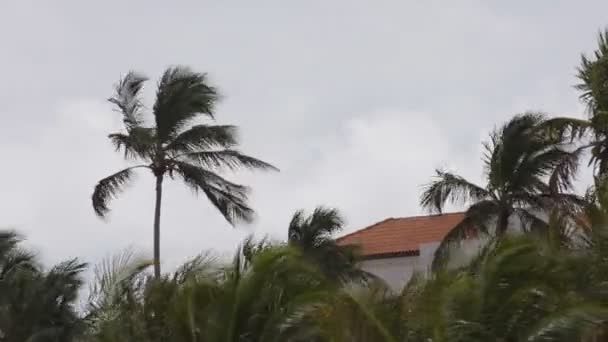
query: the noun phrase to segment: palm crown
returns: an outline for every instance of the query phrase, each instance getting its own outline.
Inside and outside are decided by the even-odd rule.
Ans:
[[[117,151],[122,151],[126,159],[137,161],[139,164],[124,169],[99,181],[95,188],[92,198],[93,209],[100,216],[105,216],[109,210],[108,204],[111,198],[117,195],[132,178],[136,169],[144,168],[150,170],[156,178],[155,247],[155,259],[158,259],[158,231],[163,178],[167,176],[172,179],[180,179],[197,193],[202,192],[231,225],[241,221],[248,222],[252,220],[253,211],[247,204],[248,187],[234,183],[218,175],[218,171],[242,168],[259,169],[275,169],[272,165],[241,153],[235,149],[238,143],[236,126],[194,123],[200,115],[214,120],[214,109],[219,97],[217,90],[208,84],[206,74],[197,73],[183,67],[171,67],[165,71],[158,84],[156,100],[152,109],[155,125],[147,126],[144,119],[144,107],[139,96],[146,78],[133,72],[128,73],[117,85],[115,95],[108,100],[115,105],[123,116],[125,131],[108,135]]]
[[[343,229],[344,221],[339,212],[335,209],[320,206],[315,209],[312,214],[306,216],[302,210],[296,212],[293,216],[288,228],[288,241],[290,245],[295,246],[314,264],[319,266],[322,272],[331,279],[337,279],[342,281],[357,280],[364,280],[372,276],[357,267],[357,263],[359,260],[358,247],[354,245],[339,245],[334,238],[334,235]]]
[[[576,172],[579,153],[571,151],[569,143],[562,141],[559,137],[546,135],[544,131],[538,128],[544,121],[543,115],[534,112],[516,116],[502,127],[491,134],[489,142],[484,145],[486,152],[483,158],[485,185],[479,186],[457,175],[440,170],[436,171],[436,178],[427,187],[421,197],[421,206],[441,213],[446,202],[471,205],[466,211],[464,219],[449,232],[437,252],[437,262],[441,261],[447,252],[446,248],[449,243],[463,239],[470,231],[480,231],[484,233],[493,233],[501,237],[508,228],[514,214],[521,221],[523,230],[530,230],[545,227],[546,223],[539,218],[539,214],[557,207],[571,211],[583,202],[575,195],[564,193],[572,187],[572,176]],[[492,232],[487,229],[493,222],[496,228]]]

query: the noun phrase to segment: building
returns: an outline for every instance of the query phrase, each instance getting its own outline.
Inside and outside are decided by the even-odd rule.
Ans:
[[[338,238],[337,243],[344,245],[355,244],[360,246],[364,261],[362,263],[361,268],[383,279],[395,290],[400,290],[410,278],[414,271],[427,271],[431,265],[435,251],[446,234],[458,223],[463,219],[465,213],[450,213],[447,214],[398,218],[390,218],[374,224],[370,226]],[[461,253],[468,255],[472,254],[465,249]]]

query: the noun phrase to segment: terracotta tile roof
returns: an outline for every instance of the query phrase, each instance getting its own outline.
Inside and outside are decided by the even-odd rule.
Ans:
[[[464,213],[449,213],[438,215],[409,217],[403,218],[390,218],[349,234],[340,237],[336,240],[340,245],[353,244],[360,245],[364,257],[378,256],[383,255],[415,254],[419,252],[420,244],[425,243],[441,241],[446,234],[458,223],[463,219]]]

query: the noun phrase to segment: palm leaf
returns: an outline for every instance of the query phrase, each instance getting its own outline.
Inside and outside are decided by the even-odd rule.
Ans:
[[[489,224],[497,219],[500,208],[495,201],[485,200],[474,204],[466,211],[463,219],[450,230],[442,240],[435,252],[432,264],[432,270],[438,270],[445,267],[449,261],[449,257],[453,249],[460,247],[460,242],[468,238],[477,237],[480,234],[487,234],[489,231]]]
[[[143,120],[141,116],[141,110],[143,106],[139,98],[139,94],[147,78],[134,72],[129,72],[126,76],[119,81],[115,88],[115,95],[107,101],[109,101],[118,107],[119,111],[123,114],[123,120],[128,130],[141,125]]]
[[[344,224],[344,220],[339,213],[337,209],[320,206],[316,208],[310,216],[306,217],[304,211],[300,210],[294,214],[288,228],[288,241],[312,247],[318,242],[332,239],[332,235],[341,230]]]
[[[590,121],[582,119],[567,117],[558,117],[545,120],[542,124],[539,125],[539,130],[543,131],[550,137],[557,139],[568,141],[573,141],[576,139],[580,139],[585,136],[586,133],[592,129],[592,125]]]
[[[145,166],[136,166],[124,169],[99,181],[94,190],[92,197],[92,202],[95,213],[100,217],[104,217],[109,211],[108,202],[119,194],[133,177],[133,169],[140,167],[147,167]]]
[[[229,148],[234,146],[238,143],[237,134],[237,127],[230,125],[196,125],[181,133],[166,146],[165,150],[175,153],[196,152],[201,149],[220,148]]]
[[[134,127],[130,129],[128,134],[120,133],[114,133],[107,136],[109,138],[117,151],[123,150],[125,159],[131,159],[140,158],[148,161],[152,160],[154,155],[156,146],[155,143],[155,131],[153,128],[141,127]]]
[[[210,201],[220,212],[230,224],[234,224],[239,221],[250,222],[253,218],[253,210],[247,205],[247,197],[249,190],[247,187],[233,183],[212,172],[206,170],[198,166],[183,162],[175,162],[176,167],[175,171],[184,181],[188,186],[196,192],[202,191]]]
[[[215,105],[219,97],[217,90],[208,84],[207,78],[206,74],[193,72],[188,67],[169,67],[164,73],[159,83],[156,97],[156,101],[153,108],[158,136],[161,142],[166,142],[173,137],[180,133],[182,129],[198,115],[205,115],[212,118]]]
[[[454,174],[440,170],[436,170],[436,179],[426,186],[426,188],[421,197],[420,203],[425,208],[441,213],[446,202],[457,203],[461,204],[471,202],[475,202],[489,198],[491,195],[487,190],[467,181],[463,178]]]
[[[179,159],[197,163],[201,166],[207,169],[226,169],[235,170],[242,168],[268,170],[273,170],[277,171],[278,169],[270,164],[260,160],[240,153],[238,150],[226,150],[195,152],[189,153],[175,157]]]
[[[530,331],[526,335],[523,340],[534,342],[535,341],[576,341],[585,336],[589,336],[593,331],[608,322],[608,308],[596,304],[582,303],[549,315],[543,319]]]

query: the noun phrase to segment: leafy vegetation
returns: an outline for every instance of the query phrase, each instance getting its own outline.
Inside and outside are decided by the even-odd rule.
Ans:
[[[296,342],[383,341],[387,342],[532,341],[608,341],[608,120],[608,31],[599,35],[599,46],[592,57],[583,56],[579,73],[581,98],[587,105],[590,119],[550,118],[536,112],[517,115],[493,132],[485,145],[483,185],[477,185],[454,173],[440,169],[420,197],[422,207],[441,213],[446,204],[467,205],[463,221],[454,226],[437,250],[431,271],[414,274],[404,288],[396,292],[380,279],[358,268],[361,260],[357,246],[344,246],[333,240],[345,222],[337,210],[318,206],[310,215],[298,210],[286,226],[287,242],[246,239],[229,261],[205,252],[171,272],[160,273],[159,231],[163,180],[179,178],[196,191],[202,192],[231,224],[252,219],[253,210],[247,204],[247,188],[223,178],[218,172],[242,168],[275,169],[270,164],[237,152],[236,127],[195,123],[200,115],[213,120],[218,94],[203,75],[180,67],[166,69],[159,83],[153,108],[154,124],[145,123],[140,95],[145,78],[131,72],[121,80],[111,101],[123,115],[125,132],[109,134],[117,150],[135,164],[100,181],[93,192],[93,208],[100,217],[109,213],[109,203],[128,183],[137,169],[150,169],[156,180],[156,196],[154,257],[150,261],[127,250],[97,265],[84,306],[77,302],[83,292],[85,264],[74,258],[45,269],[34,254],[23,248],[19,234],[8,231],[0,232],[0,342],[118,342],[123,341],[176,342]],[[573,180],[586,151],[592,152],[589,162],[595,169],[594,182],[583,197],[573,193]],[[462,247],[458,242],[468,238],[479,239],[482,244],[474,257],[457,264],[448,263],[451,251]]]

